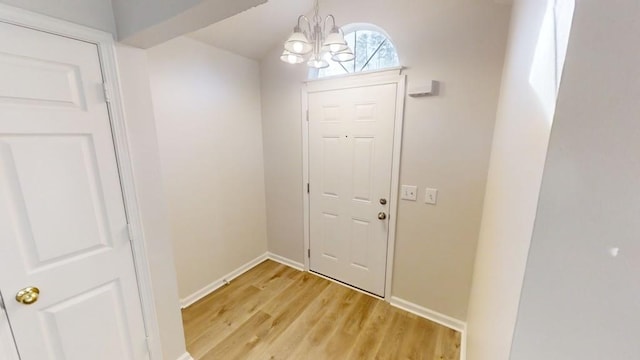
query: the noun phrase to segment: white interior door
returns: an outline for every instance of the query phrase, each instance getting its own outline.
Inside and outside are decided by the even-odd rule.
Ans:
[[[0,295],[0,359],[5,360],[20,360],[18,356],[10,326],[9,327],[8,319],[4,310],[4,306],[2,302],[1,293]]]
[[[384,296],[392,169],[394,129],[397,83],[327,91],[313,92],[308,94],[309,120],[310,243],[310,270],[327,276],[380,296]]]
[[[96,45],[0,22],[0,289],[21,360],[102,360],[147,359],[148,355],[142,314],[109,120],[108,108],[102,90],[102,74]],[[37,301],[29,305],[16,301],[16,292],[27,287],[37,287],[40,293]],[[23,300],[29,302],[36,298],[27,296]]]

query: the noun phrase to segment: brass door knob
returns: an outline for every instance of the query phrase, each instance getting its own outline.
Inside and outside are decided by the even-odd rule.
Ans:
[[[38,299],[40,291],[37,287],[27,287],[20,290],[16,293],[16,301],[17,301],[22,304],[29,305],[35,303]]]

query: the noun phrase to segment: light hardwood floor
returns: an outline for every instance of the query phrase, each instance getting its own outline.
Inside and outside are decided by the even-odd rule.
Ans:
[[[218,290],[183,311],[183,319],[188,352],[197,360],[266,359],[392,359],[459,360],[460,334],[454,331],[404,311],[392,307],[386,302],[308,273],[302,272],[272,261],[267,260]]]

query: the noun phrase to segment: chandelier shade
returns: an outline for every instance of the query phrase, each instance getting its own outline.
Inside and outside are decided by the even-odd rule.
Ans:
[[[304,15],[298,16],[298,22],[289,38],[284,42],[284,51],[280,57],[282,61],[291,64],[298,64],[306,62],[308,67],[316,69],[321,69],[329,66],[329,61],[348,61],[353,60],[354,54],[345,39],[342,30],[337,26],[333,15],[329,15],[323,18],[319,15],[319,7],[318,0],[316,0],[314,15],[311,20]],[[326,27],[329,21],[331,21],[330,27]]]
[[[355,56],[353,52],[348,48],[344,50],[336,53],[332,55],[331,59],[334,61],[339,62],[347,62],[351,61],[355,59]]]
[[[336,53],[348,49],[348,45],[343,35],[339,29],[340,28],[334,27],[328,35],[324,43],[325,46],[328,46],[331,52]]]
[[[307,66],[311,68],[320,69],[326,68],[330,65],[329,64],[326,60],[320,57],[316,58],[312,58],[307,62]]]
[[[309,41],[307,37],[301,30],[299,26],[296,26],[293,32],[285,43],[284,47],[286,51],[288,51],[294,54],[303,55],[310,53],[313,49],[313,45]]]
[[[282,61],[291,64],[299,64],[304,62],[305,60],[303,56],[293,53],[287,50],[284,50],[280,58]]]

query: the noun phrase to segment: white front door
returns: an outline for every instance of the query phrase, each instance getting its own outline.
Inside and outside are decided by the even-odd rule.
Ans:
[[[310,246],[310,270],[327,276],[380,296],[384,296],[391,185],[397,83],[308,93],[309,117]]]
[[[21,360],[135,360],[148,358],[142,313],[110,125],[108,109],[102,90],[103,81],[98,50],[96,45],[0,22],[0,290]],[[19,303],[15,294],[28,287],[39,288],[39,298],[35,298],[34,291],[27,293]]]

